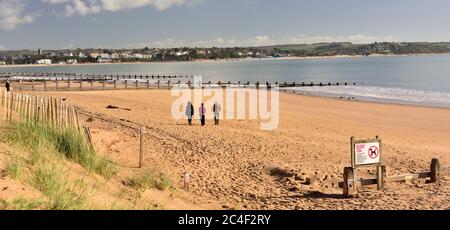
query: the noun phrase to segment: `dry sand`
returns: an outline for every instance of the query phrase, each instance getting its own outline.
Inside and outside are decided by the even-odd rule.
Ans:
[[[92,128],[96,144],[126,167],[136,167],[138,157],[138,137],[137,128],[141,123],[147,127],[146,144],[146,167],[155,167],[177,178],[176,185],[182,188],[182,176],[185,171],[191,173],[192,199],[206,207],[215,207],[248,209],[450,209],[450,186],[448,177],[444,177],[439,185],[427,184],[423,180],[407,183],[388,183],[386,191],[380,192],[372,187],[364,187],[358,198],[346,199],[341,198],[342,190],[337,187],[337,182],[341,180],[343,168],[350,165],[350,137],[369,138],[380,135],[384,145],[383,160],[389,176],[428,169],[432,158],[438,157],[443,165],[450,164],[450,109],[444,109],[370,103],[283,94],[280,98],[280,126],[276,131],[260,131],[258,121],[240,120],[222,121],[221,126],[214,126],[212,121],[207,121],[207,126],[200,127],[198,120],[194,120],[194,126],[187,126],[185,120],[173,120],[171,114],[171,104],[176,98],[170,96],[170,90],[123,90],[118,91],[68,92],[46,93],[50,95],[63,98],[84,110],[84,120],[91,116],[94,122],[87,122]],[[358,169],[358,175],[374,175],[374,168]],[[316,184],[308,185],[303,183],[304,176],[317,178]],[[106,109],[107,104],[129,109]]]

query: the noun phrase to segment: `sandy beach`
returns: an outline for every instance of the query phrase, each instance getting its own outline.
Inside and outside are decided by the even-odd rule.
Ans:
[[[207,208],[272,209],[450,209],[450,185],[447,177],[443,177],[440,184],[425,184],[424,179],[408,183],[388,183],[386,191],[380,192],[372,186],[364,187],[357,199],[342,199],[342,190],[337,185],[342,179],[343,168],[350,165],[350,137],[369,138],[379,135],[383,140],[383,162],[387,169],[388,176],[429,169],[431,158],[439,158],[442,165],[450,165],[450,109],[445,109],[370,103],[295,95],[282,93],[280,97],[280,127],[274,131],[260,131],[258,120],[226,120],[216,127],[210,119],[205,127],[201,127],[198,120],[194,120],[194,126],[188,126],[186,120],[174,120],[171,115],[171,106],[176,97],[172,97],[167,90],[123,90],[117,91],[65,92],[51,92],[44,94],[61,98],[83,110],[83,118],[93,131],[94,141],[101,150],[126,166],[135,167],[138,155],[138,126],[147,126],[145,167],[155,167],[175,178],[177,186],[182,187],[182,176],[186,171],[191,174],[192,198],[195,203]],[[374,175],[376,171],[374,167],[358,170],[358,176]],[[311,185],[302,183],[304,177],[316,178],[316,182]],[[107,109],[107,105],[114,105],[124,109]]]

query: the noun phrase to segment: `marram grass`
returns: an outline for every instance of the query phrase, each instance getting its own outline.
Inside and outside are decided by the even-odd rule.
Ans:
[[[51,124],[43,122],[37,122],[24,121],[12,123],[7,135],[8,140],[12,143],[20,145],[33,150],[33,154],[37,154],[35,160],[39,161],[39,155],[41,151],[57,151],[68,159],[80,164],[82,166],[89,171],[94,172],[108,179],[115,175],[117,172],[117,166],[107,158],[101,158],[97,156],[95,150],[91,148],[87,143],[84,136],[78,132],[73,128],[68,128],[63,131],[61,131]]]
[[[172,185],[172,183],[171,179],[163,175],[157,176],[156,176],[152,173],[146,171],[142,173],[126,179],[123,183],[127,186],[138,190],[143,190],[147,189],[154,188],[158,189],[162,191],[169,189]]]

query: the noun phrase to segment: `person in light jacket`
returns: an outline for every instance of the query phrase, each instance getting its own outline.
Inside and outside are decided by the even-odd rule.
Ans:
[[[187,105],[185,113],[186,117],[187,115],[188,120],[188,124],[191,125],[192,125],[192,118],[194,114],[194,108],[191,102],[188,102]]]
[[[215,125],[219,125],[220,113],[222,109],[221,110],[221,106],[219,102],[216,102],[213,107],[214,116],[215,124]]]
[[[205,108],[203,103],[201,103],[201,105],[199,109],[199,114],[202,127],[203,126],[205,125],[205,118],[206,112],[206,108]]]

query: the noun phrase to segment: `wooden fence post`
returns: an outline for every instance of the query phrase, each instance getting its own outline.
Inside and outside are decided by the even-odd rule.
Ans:
[[[145,131],[145,127],[142,126],[140,129],[140,153],[139,164],[139,168],[142,168],[143,167],[144,155],[144,139]]]
[[[128,80],[125,80],[125,89],[128,89]]]
[[[354,173],[353,168],[349,167],[345,167],[344,170],[343,179],[344,177],[343,188],[343,196],[347,198],[352,197],[356,190],[356,181],[353,180],[354,176],[353,178]],[[352,180],[351,182],[349,181]]]
[[[14,98],[15,96],[12,92],[10,95],[10,103],[9,107],[10,105],[9,114],[9,123],[11,123],[12,119],[13,110],[14,102]]]
[[[184,190],[187,192],[189,192],[189,189],[190,177],[189,173],[186,172],[184,175]]]
[[[386,176],[386,170],[385,166],[378,166],[377,169],[377,189],[379,190],[383,190],[384,188],[384,184]]]
[[[117,89],[117,80],[114,80],[114,89]]]
[[[438,159],[434,158],[435,159],[432,159],[430,167],[430,183],[439,183],[440,179],[439,177],[440,175],[440,164]]]
[[[9,94],[11,93],[7,92],[5,96],[5,100],[6,116],[6,121],[9,121]]]

